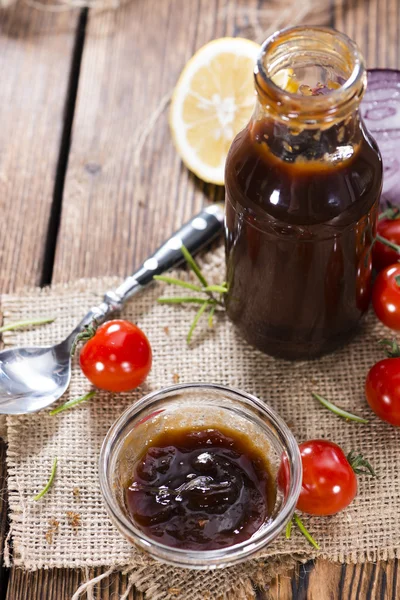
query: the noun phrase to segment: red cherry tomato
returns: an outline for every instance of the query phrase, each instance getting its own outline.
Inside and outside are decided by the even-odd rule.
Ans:
[[[382,419],[396,426],[400,426],[400,358],[386,358],[375,364],[369,371],[366,379],[365,392],[368,403],[373,411]]]
[[[376,270],[379,271],[399,261],[400,261],[400,255],[393,249],[382,243],[383,242],[376,241],[372,250],[372,255],[373,265]],[[400,218],[391,219],[385,218],[378,222],[377,231],[379,235],[400,246]]]
[[[139,386],[146,378],[150,370],[152,362],[152,353],[150,344],[145,334],[136,325],[124,320],[112,320],[100,326],[93,337],[83,347],[80,353],[80,365],[83,372],[93,385],[101,389],[113,392],[129,391]]]
[[[303,469],[303,476],[301,492],[296,507],[301,511],[312,515],[323,516],[336,514],[347,507],[357,494],[357,478],[342,449],[334,443],[326,440],[310,440],[299,445]],[[281,489],[286,491],[288,470],[287,461],[283,460],[278,476],[278,482]]]
[[[378,274],[373,288],[372,297],[372,301],[375,312],[378,318],[388,327],[396,331],[400,331],[400,287],[396,281],[396,277],[400,275],[400,263],[385,268]]]

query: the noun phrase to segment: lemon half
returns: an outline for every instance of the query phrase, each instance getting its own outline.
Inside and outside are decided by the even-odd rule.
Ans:
[[[255,105],[255,98],[253,72],[260,46],[254,42],[241,38],[220,38],[205,45],[190,59],[181,74],[173,93],[170,110],[170,126],[176,149],[186,166],[204,181],[220,185],[224,185],[224,171],[227,154],[234,137],[249,121]]]

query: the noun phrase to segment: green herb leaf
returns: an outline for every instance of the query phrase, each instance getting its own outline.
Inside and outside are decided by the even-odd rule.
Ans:
[[[293,523],[292,518],[287,524],[285,532],[286,538],[286,539],[290,539],[291,538],[292,526]]]
[[[400,275],[396,275],[398,276],[395,276],[395,280],[398,287],[399,286],[400,288]]]
[[[153,279],[159,281],[189,289],[199,292],[203,291],[201,290],[203,289],[199,286],[176,278],[174,278],[167,276],[159,275],[161,276],[154,276]]]
[[[41,492],[40,492],[35,496],[33,500],[36,501],[40,500],[49,490],[54,480],[57,468],[57,457],[55,457],[53,461],[50,477],[47,483]]]
[[[304,536],[315,549],[319,550],[320,546],[319,545],[308,531],[297,514],[294,514],[293,518],[294,522]]]
[[[42,325],[51,323],[55,321],[55,318],[43,318],[41,319],[37,319],[20,321],[8,324],[0,327],[0,333],[13,330],[21,329],[26,327]]]
[[[204,298],[196,297],[161,297],[157,299],[157,303],[158,302],[162,304],[172,304],[189,303],[202,304],[205,302],[210,302],[210,301]]]
[[[329,401],[325,399],[318,394],[312,391],[312,396],[320,402],[324,406],[332,412],[338,416],[351,421],[367,424],[368,420],[348,412],[338,407]]]
[[[202,284],[203,288],[208,286],[208,284],[198,265],[190,253],[184,245],[182,245],[181,250],[189,266]]]
[[[374,470],[368,460],[364,458],[362,454],[356,454],[353,450],[347,455],[347,459],[351,466],[354,472],[358,475],[367,475],[375,478],[377,476]]]
[[[92,391],[82,396],[77,398],[69,401],[62,405],[56,408],[48,413],[52,416],[69,409],[90,399],[95,396],[96,392],[97,391]]]
[[[188,333],[187,338],[187,343],[189,344],[191,340],[194,331],[197,325],[199,320],[203,314],[210,304],[209,300],[204,300],[202,305],[196,314],[193,321]]]
[[[224,294],[228,292],[228,290],[226,286],[218,285],[211,285],[206,287],[201,290],[207,293],[208,292],[216,292],[222,294]]]
[[[208,324],[211,329],[213,326],[213,318],[216,307],[216,304],[213,304],[211,307],[210,314],[209,312]]]

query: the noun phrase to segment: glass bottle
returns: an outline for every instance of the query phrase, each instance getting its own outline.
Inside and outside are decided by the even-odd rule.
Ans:
[[[382,182],[382,162],[378,148],[361,119],[359,107],[366,85],[366,74],[363,59],[356,45],[346,36],[332,29],[316,27],[295,27],[275,34],[263,44],[255,69],[256,107],[250,123],[233,141],[226,163],[226,247],[228,292],[226,300],[228,315],[249,342],[266,353],[290,359],[308,359],[333,350],[344,343],[352,336],[368,308],[371,289],[371,244],[374,237]]]

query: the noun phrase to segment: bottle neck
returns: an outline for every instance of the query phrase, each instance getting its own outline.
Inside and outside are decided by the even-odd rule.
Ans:
[[[265,143],[274,154],[288,161],[315,160],[333,162],[350,158],[362,138],[362,132],[358,108],[366,86],[366,76],[363,58],[355,44],[346,36],[332,29],[320,27],[295,27],[274,34],[263,44],[254,73],[258,100],[252,124],[256,137]]]
[[[362,139],[362,130],[358,107],[354,107],[351,111],[339,119],[328,125],[316,122],[313,126],[303,127],[296,122],[278,120],[275,115],[258,100],[255,109],[250,127],[255,143],[265,143],[271,153],[277,157],[288,162],[294,162],[317,161],[332,165],[350,159],[355,153]]]

